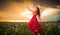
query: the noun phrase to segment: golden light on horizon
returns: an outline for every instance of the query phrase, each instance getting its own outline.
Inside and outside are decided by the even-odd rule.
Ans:
[[[14,18],[14,20],[11,20],[11,18],[7,20],[0,20],[0,22],[29,22],[32,17],[33,17],[33,12],[31,12],[30,10],[26,9],[25,11],[18,13],[17,14],[15,18],[13,17]],[[43,11],[41,14],[41,19],[46,21],[47,19],[49,19],[49,16],[52,16],[58,12],[57,9],[48,8]],[[13,16],[13,15],[12,16]],[[19,16],[20,16],[20,17]],[[6,18],[5,19],[6,19]],[[46,19],[45,19],[46,18]]]
[[[0,20],[0,22],[29,22],[29,20]]]

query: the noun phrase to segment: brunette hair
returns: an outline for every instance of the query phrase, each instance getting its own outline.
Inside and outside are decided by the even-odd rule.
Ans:
[[[36,7],[37,9],[37,14],[41,15],[40,14],[40,11],[38,7]]]

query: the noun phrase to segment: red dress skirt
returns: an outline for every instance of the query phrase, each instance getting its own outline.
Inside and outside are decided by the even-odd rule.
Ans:
[[[29,30],[33,33],[42,33],[43,31],[43,30],[40,26],[35,15],[34,15],[30,21],[28,25]]]

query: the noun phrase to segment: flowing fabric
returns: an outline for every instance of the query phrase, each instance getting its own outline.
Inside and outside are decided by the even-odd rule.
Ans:
[[[43,29],[39,26],[36,16],[34,15],[28,25],[29,30],[33,33],[39,33],[43,32]]]

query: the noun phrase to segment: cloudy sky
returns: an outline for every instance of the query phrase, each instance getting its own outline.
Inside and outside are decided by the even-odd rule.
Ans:
[[[38,6],[40,9],[41,10],[41,20],[43,20],[43,21],[60,21],[60,18],[59,17],[60,17],[59,15],[60,15],[60,0],[0,0],[0,21],[9,21],[10,19],[11,21],[29,21],[32,18],[33,15],[32,15],[33,13],[29,9],[33,10],[34,11],[36,6]],[[29,7],[27,8],[27,7]],[[30,8],[28,9],[28,8]],[[50,17],[49,17],[50,16]]]

